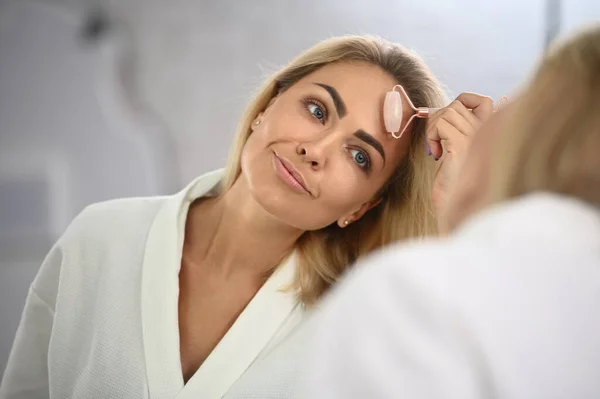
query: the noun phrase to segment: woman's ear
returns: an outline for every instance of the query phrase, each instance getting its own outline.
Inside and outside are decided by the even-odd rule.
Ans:
[[[252,122],[251,127],[250,126],[252,132],[253,131],[261,124],[264,114],[264,112],[260,112],[254,119]]]
[[[349,215],[344,216],[338,219],[337,223],[339,227],[343,228],[358,220],[364,216],[368,211],[378,205],[382,202],[382,198],[377,199],[379,200],[370,201],[363,203],[360,208],[356,211]]]
[[[270,109],[276,101],[279,95],[275,95],[277,96],[272,97],[267,104],[263,112],[260,113],[264,115],[268,114],[268,113]]]
[[[279,96],[279,94],[276,95],[270,99],[270,100],[267,105],[265,109],[267,109],[273,105],[276,100]]]
[[[268,112],[270,108],[275,102],[278,96],[274,96],[276,97],[271,98],[264,110],[264,111],[260,112],[254,119],[251,126],[251,131],[253,131],[259,126],[260,126],[263,120]]]

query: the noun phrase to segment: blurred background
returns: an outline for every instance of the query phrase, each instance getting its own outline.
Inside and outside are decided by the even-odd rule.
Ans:
[[[287,1],[267,0],[243,1],[171,0],[0,0],[0,374],[4,370],[29,285],[49,248],[76,214],[90,203],[118,197],[166,194],[179,190],[195,176],[224,165],[237,120],[249,98],[265,76],[317,41],[339,34],[377,34],[419,52],[447,88],[450,97],[469,90],[499,98],[514,91],[529,74],[548,43],[583,24],[600,19],[600,3],[596,0],[423,0]]]

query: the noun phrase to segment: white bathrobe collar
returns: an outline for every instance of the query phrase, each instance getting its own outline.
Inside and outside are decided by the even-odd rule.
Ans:
[[[261,352],[283,322],[299,305],[294,293],[282,292],[281,288],[290,283],[294,277],[296,264],[293,255],[283,262],[276,271],[257,293],[210,355],[184,387],[180,357],[178,318],[179,273],[187,212],[191,203],[199,197],[213,195],[222,176],[222,170],[202,175],[176,195],[168,198],[156,216],[147,239],[143,268],[141,305],[144,347],[150,398],[221,398]]]

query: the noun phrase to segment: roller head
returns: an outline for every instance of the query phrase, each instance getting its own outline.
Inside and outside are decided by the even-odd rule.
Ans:
[[[384,103],[384,110],[383,114],[385,127],[388,132],[393,134],[398,132],[400,130],[402,119],[403,113],[403,109],[402,98],[399,92],[394,90],[387,92]]]

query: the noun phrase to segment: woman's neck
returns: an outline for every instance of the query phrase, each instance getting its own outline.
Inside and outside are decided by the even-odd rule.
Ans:
[[[291,250],[303,231],[285,224],[268,213],[254,200],[244,177],[240,176],[231,188],[219,197],[206,199],[192,205],[188,214],[184,250],[184,256],[188,262],[208,268],[213,272],[224,277],[243,274],[263,275],[277,265]]]

